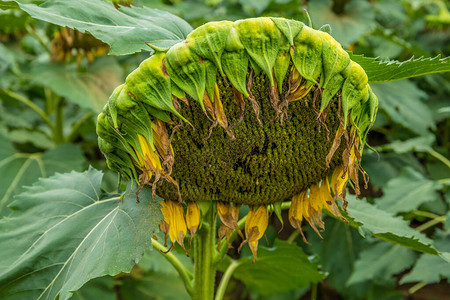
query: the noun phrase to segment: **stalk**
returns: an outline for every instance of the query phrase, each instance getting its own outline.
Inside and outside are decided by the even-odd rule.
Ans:
[[[194,260],[194,269],[193,296],[193,300],[212,300],[214,295],[215,278],[216,270],[213,260],[216,254],[215,251],[215,239],[216,229],[214,200],[213,202],[212,200],[209,208],[203,217],[203,222],[201,227],[194,238],[194,249],[195,253]]]
[[[166,247],[165,247],[159,243],[159,242],[152,238],[152,246],[160,252],[176,270],[183,281],[187,292],[191,295],[192,293],[192,275],[180,261],[173,253],[166,253],[167,251]]]

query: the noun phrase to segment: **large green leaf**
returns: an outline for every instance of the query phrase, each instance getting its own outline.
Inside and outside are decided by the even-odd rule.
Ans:
[[[407,166],[412,167],[415,171],[423,173],[426,171],[415,156],[410,153],[405,153],[401,155],[394,153],[375,153],[368,150],[370,152],[364,154],[362,162],[363,169],[370,175],[370,182],[381,188],[390,180],[400,176],[402,169]]]
[[[418,89],[415,84],[408,80],[402,80],[402,81],[382,83],[377,83],[371,84],[373,91],[378,97],[380,109],[389,115],[393,121],[411,130],[411,131],[421,135],[429,135],[429,129],[434,129],[435,127],[431,110],[420,100],[428,96],[422,90]]]
[[[59,146],[51,150],[41,153],[18,153],[10,142],[3,138],[0,141],[0,174],[2,174],[2,178],[0,181],[0,216],[8,213],[7,206],[12,200],[13,196],[24,189],[21,187],[25,185],[30,185],[40,177],[46,177],[52,175],[56,172],[68,172],[72,170],[82,170],[85,162],[85,159],[80,148],[77,146],[67,144]]]
[[[167,48],[184,39],[192,29],[190,25],[180,18],[166,12],[145,7],[122,7],[116,10],[111,2],[98,0],[79,0],[75,1],[59,0],[49,0],[38,6],[34,4],[27,4],[22,0],[14,0],[19,4],[20,8],[29,14],[34,18],[62,26],[74,28],[82,32],[89,32],[95,37],[105,42],[111,46],[110,54],[122,55],[151,50],[146,42],[161,48]]]
[[[441,278],[445,278],[450,279],[450,263],[444,262],[441,258],[431,255],[427,254],[423,254],[419,259],[415,265],[411,272],[406,275],[401,279],[400,283],[415,282],[419,282],[423,281],[428,284],[440,282]],[[438,230],[434,237],[435,239],[435,245],[440,251],[445,251],[450,254],[450,231],[445,232],[445,231]]]
[[[143,300],[153,300],[157,299],[164,300],[186,300],[191,299],[188,294],[181,279],[178,274],[163,272],[161,273],[150,271],[137,278],[128,277],[124,279],[121,288],[121,292],[123,299],[132,300],[136,299]],[[172,265],[167,267],[173,269]]]
[[[80,289],[74,292],[70,300],[88,300],[92,299],[111,300],[116,300],[116,294],[114,290],[114,278],[110,276],[103,276],[105,277],[96,278],[92,280],[87,283]]]
[[[154,249],[145,252],[139,263],[131,273],[131,275],[124,278],[121,284],[121,292],[123,299],[127,300],[140,299],[138,300],[172,299],[177,300],[190,299],[183,282],[178,273],[169,262],[166,258],[164,254]],[[184,251],[179,254],[176,249],[170,253],[177,257],[180,261],[189,271],[193,272],[193,264],[191,258],[185,255]],[[155,234],[160,241],[164,240],[164,235],[160,233]]]
[[[351,223],[358,228],[359,232],[364,236],[370,234],[383,240],[403,246],[418,251],[437,255],[439,252],[434,248],[430,239],[423,234],[411,228],[406,221],[399,217],[396,217],[391,213],[382,210],[364,200],[357,200],[355,196],[351,195],[348,195],[349,200],[347,209],[347,213]]]
[[[323,221],[325,221],[326,230],[322,233],[323,240],[312,230],[308,228],[308,239],[311,245],[306,247],[319,257],[319,261],[324,271],[328,271],[327,283],[342,295],[344,299],[358,298],[352,296],[356,293],[360,293],[365,294],[366,287],[355,286],[347,287],[346,282],[352,273],[356,259],[361,250],[363,240],[356,230],[347,224],[328,217]]]
[[[384,194],[376,203],[379,208],[392,213],[405,212],[418,208],[421,204],[439,199],[438,190],[444,187],[439,182],[425,178],[421,173],[415,171],[411,168],[407,167],[403,171],[400,177],[395,178],[389,181],[383,190]]]
[[[390,150],[400,154],[416,151],[417,152],[425,152],[431,149],[431,147],[435,140],[435,136],[431,134],[430,135],[415,137],[417,138],[412,138],[404,141],[396,140],[389,144],[387,144],[377,147],[382,151],[386,150]]]
[[[422,76],[427,74],[449,72],[450,70],[450,57],[441,58],[439,55],[433,58],[423,58],[423,57],[415,59],[412,56],[409,60],[401,62],[393,60],[394,61],[381,61],[376,58],[366,57],[349,52],[351,59],[362,66],[368,76],[370,83],[393,81],[403,79]]]
[[[348,280],[346,285],[351,285],[357,283],[376,280],[376,281],[381,282],[389,280],[391,276],[404,270],[411,266],[415,262],[416,254],[411,250],[401,246],[385,242],[380,242],[375,244],[371,244],[368,248],[361,252],[359,257],[356,261],[354,268],[354,271]]]
[[[234,272],[234,277],[242,281],[250,289],[264,295],[287,291],[304,287],[312,283],[316,283],[320,281],[324,278],[324,274],[319,272],[315,263],[311,262],[303,252],[301,248],[296,245],[284,241],[276,240],[273,248],[258,247],[258,260],[253,264],[251,262],[254,258],[249,258],[246,262],[241,264]]]
[[[32,65],[30,70],[31,82],[50,88],[61,96],[65,97],[70,101],[81,106],[95,111],[100,112],[114,89],[123,81],[121,68],[113,58],[109,57],[103,57],[98,59],[84,71],[77,70],[73,65],[69,66],[65,66],[55,63],[37,63]]]
[[[74,172],[56,175],[46,179],[42,179],[17,197],[11,205],[15,210],[14,214],[10,217],[0,220],[0,253],[2,257],[0,264],[0,298],[17,299],[53,299],[59,295],[59,300],[67,299],[86,282],[93,278],[129,271],[151,245],[152,233],[162,217],[157,203],[152,200],[151,190],[144,188],[140,195],[140,203],[136,202],[136,183],[133,190],[128,189],[122,201],[118,195],[102,194],[100,189],[103,173],[92,168],[82,173]]]

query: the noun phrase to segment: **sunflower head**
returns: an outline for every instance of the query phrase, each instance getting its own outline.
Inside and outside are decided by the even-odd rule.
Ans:
[[[225,21],[208,23],[191,32],[186,40],[175,45],[166,51],[158,51],[144,62],[126,78],[126,82],[115,90],[98,119],[97,130],[100,148],[106,157],[109,167],[118,172],[126,179],[135,179],[141,185],[150,184],[154,191],[166,200],[163,205],[164,222],[161,228],[173,241],[181,244],[188,229],[193,235],[200,224],[195,201],[217,201],[217,212],[222,222],[218,238],[229,238],[233,230],[237,230],[256,256],[258,241],[263,235],[268,223],[268,205],[291,200],[289,223],[301,232],[302,221],[306,220],[319,235],[324,226],[321,216],[323,207],[336,216],[342,217],[335,200],[345,198],[346,185],[349,179],[354,183],[355,192],[359,193],[358,176],[360,168],[361,153],[369,129],[375,120],[378,104],[377,98],[370,89],[366,73],[329,34],[315,30],[297,21],[280,18],[255,18],[233,22]],[[239,205],[251,205],[243,235],[237,225]],[[182,202],[187,202],[187,220],[183,215]]]

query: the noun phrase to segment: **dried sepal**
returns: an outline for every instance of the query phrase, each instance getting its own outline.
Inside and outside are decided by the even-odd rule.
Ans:
[[[243,234],[239,228],[237,223],[239,216],[239,206],[235,205],[231,206],[231,203],[227,202],[226,203],[219,201],[217,204],[217,213],[222,223],[219,229],[218,233],[219,237],[218,246],[219,246],[221,241],[225,236],[229,248],[231,248],[231,243],[230,245],[229,239],[233,231],[236,230],[241,237],[244,238]]]

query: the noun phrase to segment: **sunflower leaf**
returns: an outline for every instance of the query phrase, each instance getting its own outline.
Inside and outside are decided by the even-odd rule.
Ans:
[[[131,191],[130,184],[123,200],[117,194],[102,194],[100,188],[103,172],[91,168],[83,173],[75,172],[60,174],[41,180],[16,197],[15,201],[11,204],[15,211],[11,216],[0,220],[0,252],[3,258],[0,262],[0,298],[17,299],[67,299],[78,289],[90,279],[106,275],[115,275],[121,272],[129,272],[143,254],[145,249],[151,247],[151,237],[161,216],[157,204],[152,201],[151,191],[143,189],[140,195],[140,204],[136,203],[135,193],[137,185]]]
[[[154,299],[177,300],[187,300],[191,299],[186,291],[182,279],[176,274],[162,273],[151,271],[138,278],[128,277],[124,279],[121,288],[121,293],[125,299]],[[162,254],[154,253],[158,256]],[[169,266],[167,267],[171,268],[173,267]]]
[[[112,57],[103,57],[96,60],[90,65],[86,71],[74,70],[67,66],[49,62],[45,63],[39,62],[32,65],[30,71],[31,81],[40,85],[51,88],[57,94],[65,97],[70,101],[83,107],[94,111],[98,113],[102,110],[109,96],[113,91],[122,81],[122,71],[118,63]]]
[[[116,294],[114,290],[114,284],[115,284],[113,276],[106,276],[98,278],[94,279],[85,284],[80,290],[75,291],[70,299],[73,300],[98,299],[107,300],[116,300]]]
[[[362,236],[369,234],[386,241],[393,243],[421,252],[437,255],[440,253],[433,247],[431,240],[423,234],[409,227],[408,223],[400,217],[395,217],[392,213],[384,211],[369,203],[364,200],[358,200],[354,195],[348,195],[349,200],[347,210],[347,214],[351,225],[358,228],[359,231]]]
[[[350,285],[366,281],[372,281],[375,279],[382,282],[391,279],[391,276],[400,272],[410,267],[416,261],[416,254],[411,250],[401,246],[382,241],[382,242],[377,243],[370,246],[361,252],[359,257],[355,263],[353,272],[346,284]],[[378,263],[374,263],[375,260]]]
[[[85,162],[81,149],[75,145],[64,144],[42,153],[20,153],[14,149],[13,144],[3,137],[0,141],[0,174],[2,174],[2,180],[0,180],[0,215],[8,214],[7,206],[10,204],[14,196],[23,190],[22,186],[31,184],[36,181],[39,177],[45,177],[53,175],[56,172],[68,172],[71,170],[79,170]]]
[[[288,291],[308,286],[311,283],[316,283],[320,281],[324,278],[324,274],[318,271],[318,267],[316,263],[311,262],[301,248],[296,245],[284,241],[276,240],[274,248],[268,248],[260,247],[258,250],[258,257],[255,263],[251,264],[253,258],[249,258],[238,267],[234,273],[234,277],[242,281],[250,289],[258,292],[263,295],[267,295],[275,293]]]
[[[147,44],[148,43],[158,48],[167,49],[176,43],[182,41],[192,29],[190,25],[182,19],[170,13],[146,7],[122,7],[116,10],[113,4],[107,1],[89,0],[68,1],[64,0],[49,0],[38,6],[34,4],[29,4],[22,0],[15,0],[19,5],[21,9],[29,14],[34,18],[62,26],[73,28],[83,32],[88,32],[111,46],[110,55],[124,55],[143,51],[153,51]]]
[[[419,282],[423,281],[428,284],[432,283],[436,283],[440,281],[442,277],[445,278],[450,279],[450,263],[446,263],[439,257],[432,255],[426,254],[422,254],[411,271],[402,278],[400,282],[401,284],[411,282]],[[447,251],[444,253],[448,256],[450,253],[450,231],[445,232],[445,231],[438,230],[434,236],[436,249],[437,248],[442,251]]]
[[[385,113],[396,123],[407,128],[413,132],[425,136],[430,134],[429,129],[435,129],[435,124],[433,118],[432,112],[423,100],[427,98],[427,94],[416,86],[412,81],[406,80],[384,83],[376,83],[370,85],[373,91],[378,97],[380,110]]]
[[[433,58],[426,58],[422,57],[415,59],[412,56],[409,60],[401,62],[395,60],[391,61],[381,61],[377,58],[365,57],[362,55],[356,55],[349,51],[350,58],[362,66],[369,78],[369,83],[384,82],[392,81],[409,78],[421,76],[428,74],[450,72],[450,57],[441,58],[440,55]]]
[[[418,208],[423,203],[439,199],[438,190],[442,188],[442,183],[425,178],[421,173],[415,171],[410,167],[406,167],[403,171],[400,177],[396,177],[389,181],[384,189],[383,188],[384,194],[382,198],[377,199],[377,206],[386,211],[394,213],[405,212]]]

